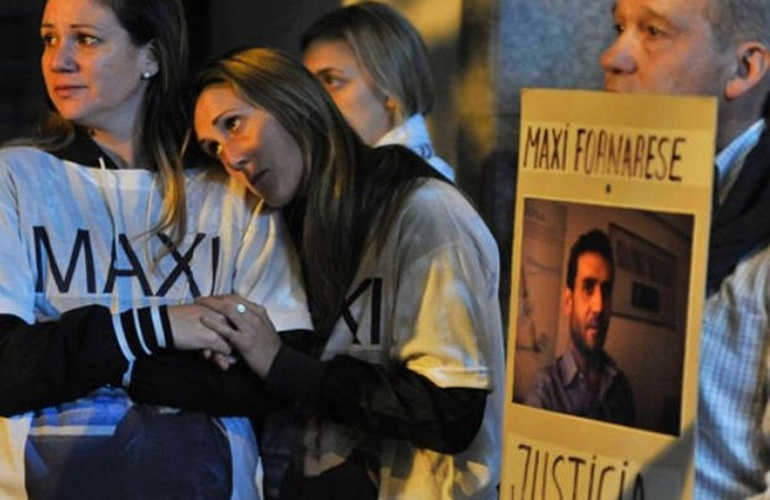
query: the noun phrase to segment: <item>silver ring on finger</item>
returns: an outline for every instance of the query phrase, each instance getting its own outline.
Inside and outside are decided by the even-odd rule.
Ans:
[[[236,313],[240,315],[245,314],[246,310],[247,310],[245,305],[241,303],[238,303],[235,307],[235,309]]]

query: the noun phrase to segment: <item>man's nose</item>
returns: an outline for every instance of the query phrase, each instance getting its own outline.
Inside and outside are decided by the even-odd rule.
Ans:
[[[600,65],[606,74],[616,74],[631,73],[636,69],[636,64],[633,52],[635,43],[631,34],[626,32],[619,34],[613,42],[602,54],[600,58]]]
[[[606,300],[604,296],[600,287],[596,287],[593,292],[591,298],[590,302],[591,306],[593,312],[598,313],[602,313],[606,305]]]

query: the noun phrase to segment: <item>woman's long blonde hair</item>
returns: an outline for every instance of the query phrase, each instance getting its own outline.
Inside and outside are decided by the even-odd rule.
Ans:
[[[322,86],[298,61],[279,51],[263,48],[249,48],[226,54],[202,70],[197,81],[197,95],[210,85],[226,83],[245,101],[272,114],[298,144],[302,152],[308,181],[305,197],[298,202],[305,207],[298,244],[316,328],[323,334],[329,334],[343,307],[345,296],[359,266],[365,246],[371,238],[383,239],[398,208],[421,177],[438,177],[430,167],[404,148],[396,147],[377,153],[363,143],[339,112]]]

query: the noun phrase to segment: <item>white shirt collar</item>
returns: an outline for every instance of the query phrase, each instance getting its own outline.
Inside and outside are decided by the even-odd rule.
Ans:
[[[715,162],[719,173],[718,186],[720,203],[724,202],[729,191],[737,178],[740,171],[748,154],[756,145],[760,138],[765,126],[764,118],[755,122],[734,139],[724,148],[719,152],[715,158]]]

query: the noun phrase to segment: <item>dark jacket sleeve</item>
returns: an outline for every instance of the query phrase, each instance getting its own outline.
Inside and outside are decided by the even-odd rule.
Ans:
[[[217,416],[237,416],[262,417],[269,411],[291,404],[290,399],[268,392],[263,381],[252,372],[244,362],[240,361],[226,370],[222,370],[212,362],[203,358],[200,352],[167,351],[153,356],[139,359],[135,362],[128,391],[133,400],[142,403],[166,405]],[[293,330],[279,333],[284,343],[306,353],[314,345],[313,331]]]
[[[220,368],[211,361],[204,359],[201,353],[171,351],[136,360],[133,368],[128,393],[134,401],[142,403],[166,405],[216,416],[239,416],[260,417],[270,410],[286,404],[288,400],[269,394],[265,389],[264,382],[252,372],[242,360],[226,370]]]
[[[345,355],[340,355],[323,362],[284,345],[274,361],[266,379],[266,388],[272,392],[289,396],[317,412],[322,418],[361,429],[381,436],[408,440],[416,446],[444,453],[457,453],[466,449],[478,432],[482,422],[487,394],[486,390],[465,388],[440,388],[426,378],[402,366],[392,370]]]
[[[14,315],[0,315],[0,415],[9,416],[70,401],[87,394],[100,386],[119,382],[127,364],[114,335],[108,334],[113,331],[110,310],[101,306],[88,306],[67,312],[57,321],[43,322],[30,325]]]

